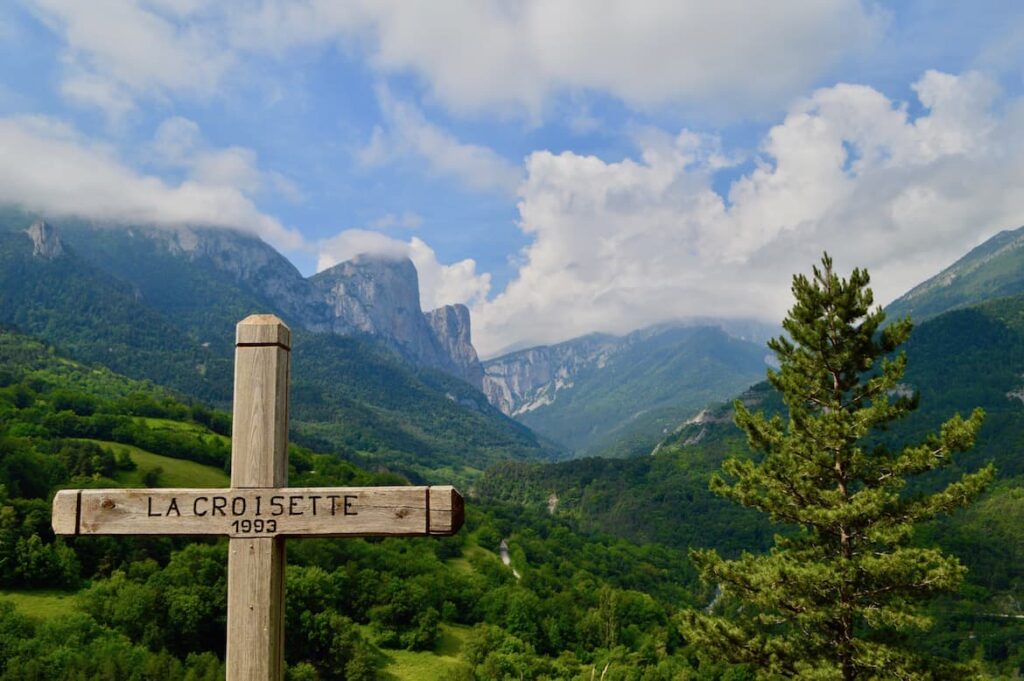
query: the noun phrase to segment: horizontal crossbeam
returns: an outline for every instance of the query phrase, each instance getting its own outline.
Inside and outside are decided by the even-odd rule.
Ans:
[[[64,535],[226,535],[232,537],[328,537],[453,535],[463,524],[463,497],[451,486],[398,487],[181,489],[128,489],[62,490],[54,498],[52,521],[54,533]]]

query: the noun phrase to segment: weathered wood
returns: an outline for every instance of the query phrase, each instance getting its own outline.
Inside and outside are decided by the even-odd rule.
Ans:
[[[287,450],[290,330],[274,315],[253,315],[238,323],[235,365],[231,479],[231,487],[281,487],[287,484],[288,457]]]
[[[226,657],[226,681],[266,680],[279,681],[283,678],[285,541],[281,538],[241,538],[229,540],[228,602],[228,629]]]
[[[396,487],[188,489],[108,489],[59,491],[54,499],[53,526],[56,534],[151,535],[226,535],[232,537],[318,536],[326,537],[451,535],[458,531],[463,521],[463,498],[452,486]]]
[[[290,330],[282,321],[271,315],[254,315],[243,320],[236,326],[236,339],[231,479],[231,488],[279,488],[287,485],[288,457],[287,449]],[[280,681],[283,671],[283,584],[285,564],[284,538],[278,536],[267,538],[234,538],[229,540],[226,681]]]
[[[78,490],[64,490],[59,492],[54,496],[51,520],[53,530],[56,535],[73,535],[79,533],[79,498],[82,492]]]
[[[442,536],[454,535],[462,527],[464,520],[464,500],[460,493],[452,486],[431,486],[429,490],[429,517],[428,534]]]
[[[464,500],[452,486],[404,487],[287,488],[288,457],[287,444],[290,329],[273,315],[252,315],[237,325],[231,478],[231,489],[107,489],[59,491],[53,501],[52,524],[55,534],[182,535],[228,535],[229,541],[226,677],[228,681],[280,681],[283,675],[285,537],[419,536],[456,534],[464,522]]]
[[[244,319],[236,325],[236,346],[249,345],[279,345],[286,349],[291,349],[291,331],[277,316],[266,314],[254,314]]]

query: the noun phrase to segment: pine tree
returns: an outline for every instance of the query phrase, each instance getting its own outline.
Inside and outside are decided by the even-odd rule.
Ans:
[[[779,370],[767,372],[771,385],[783,395],[787,418],[751,412],[737,401],[735,420],[758,457],[729,459],[711,482],[712,490],[743,505],[760,510],[785,528],[768,554],[725,560],[712,550],[693,551],[690,556],[706,582],[719,588],[729,617],[691,610],[684,617],[683,632],[689,642],[719,659],[752,665],[760,678],[857,679],[927,679],[966,674],[915,653],[907,641],[931,624],[921,606],[931,594],[957,589],[966,571],[956,558],[934,549],[911,545],[914,525],[970,503],[992,480],[995,469],[991,465],[930,494],[910,494],[906,489],[907,478],[951,464],[953,455],[970,448],[984,415],[978,408],[966,420],[956,414],[922,443],[895,449],[880,444],[876,433],[915,409],[917,400],[899,385],[908,360],[897,348],[908,339],[912,326],[908,318],[883,327],[884,312],[874,304],[867,271],[855,269],[847,280],[836,275],[827,253],[811,278],[795,275],[792,288],[796,301],[783,324],[788,335],[768,342],[779,361]]]

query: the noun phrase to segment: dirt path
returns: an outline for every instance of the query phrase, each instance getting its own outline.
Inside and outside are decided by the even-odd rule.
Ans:
[[[510,567],[514,576],[519,580],[521,576],[515,568],[511,566],[511,563],[507,539],[502,539],[499,548],[500,557],[504,565]]]

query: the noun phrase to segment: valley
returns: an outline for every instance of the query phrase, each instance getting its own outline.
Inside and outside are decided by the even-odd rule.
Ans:
[[[708,480],[729,456],[752,456],[733,420],[732,400],[785,416],[783,403],[763,379],[771,361],[763,341],[777,330],[741,320],[670,322],[620,336],[592,335],[479,361],[472,345],[469,312],[457,306],[422,312],[412,263],[358,257],[306,280],[282,257],[252,237],[214,229],[126,230],[71,221],[49,223],[11,209],[0,214],[0,632],[0,665],[40,680],[48,670],[131,679],[222,679],[226,542],[157,538],[53,538],[48,502],[57,489],[72,487],[208,487],[225,485],[230,433],[232,324],[252,311],[274,311],[295,325],[289,482],[296,486],[457,483],[469,498],[466,528],[453,538],[292,542],[288,556],[288,678],[587,678],[604,673],[606,679],[736,678],[681,637],[677,624],[686,609],[710,607],[717,593],[700,582],[687,550],[712,547],[728,557],[766,550],[775,533],[792,531],[711,493]],[[1003,233],[946,272],[893,303],[888,312],[922,317],[906,346],[909,367],[898,393],[921,396],[918,412],[876,437],[879,444],[911,441],[937,428],[948,415],[981,406],[987,415],[976,445],[948,468],[915,481],[908,492],[920,494],[994,461],[999,479],[976,505],[922,526],[912,542],[957,554],[969,570],[964,588],[927,606],[936,625],[916,644],[920,650],[949,661],[978,659],[992,676],[1012,675],[1024,662],[1022,487],[1024,477],[1024,295],[1014,289],[1024,276],[1016,263],[1018,232]]]

